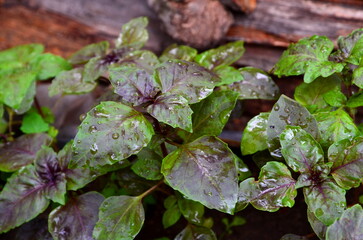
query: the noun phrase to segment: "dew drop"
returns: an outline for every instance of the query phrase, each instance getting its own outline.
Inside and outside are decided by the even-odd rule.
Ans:
[[[77,143],[80,144],[81,142],[81,140],[77,140]]]
[[[81,114],[79,118],[81,120],[79,121],[83,121],[86,117],[86,114]]]
[[[90,132],[88,133],[93,133],[97,132],[97,127],[93,125],[91,125],[88,130]]]
[[[96,154],[98,151],[98,145],[95,143],[91,145],[90,150],[91,154]]]
[[[199,72],[193,72],[192,75],[195,76],[199,76],[199,77],[203,76],[203,74]]]
[[[113,139],[118,139],[119,138],[119,134],[117,133],[113,133],[112,136]]]
[[[274,104],[276,105],[272,108],[276,111],[278,111],[280,108],[279,104]]]

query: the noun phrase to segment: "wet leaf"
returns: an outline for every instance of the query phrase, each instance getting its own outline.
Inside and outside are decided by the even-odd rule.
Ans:
[[[328,147],[332,144],[346,138],[351,138],[356,136],[360,133],[354,122],[348,114],[342,109],[337,110],[332,112],[324,112],[318,113],[314,115],[318,123],[318,126],[321,134],[321,138],[322,138],[320,142],[323,147]]]
[[[95,225],[98,220],[98,214],[99,208],[104,198],[102,195],[96,192],[89,192],[74,198],[70,199],[65,206],[60,206],[55,209],[50,213],[49,218],[49,230],[55,240],[61,239],[62,240],[79,240],[92,239],[92,235],[93,229]]]
[[[348,58],[351,54],[356,44],[363,36],[363,29],[357,29],[353,31],[347,36],[340,36],[338,39],[338,43],[339,51],[341,51],[343,58]]]
[[[49,96],[54,96],[58,94],[81,94],[86,93],[91,91],[95,88],[96,84],[96,82],[84,82],[82,75],[83,71],[83,68],[74,68],[73,70],[67,71],[62,72],[55,77],[57,78],[54,79],[49,87],[49,93],[48,91]]]
[[[117,65],[133,67],[146,70],[148,73],[152,74],[155,67],[160,63],[157,56],[152,52],[147,50],[137,50],[128,53],[124,56],[118,61]]]
[[[160,57],[161,62],[162,61],[165,61],[169,59],[176,59],[188,61],[193,61],[198,52],[197,51],[197,50],[188,46],[184,45],[182,45],[172,44],[164,50]]]
[[[230,65],[240,59],[244,53],[245,50],[243,41],[236,41],[221,46],[217,48],[208,50],[199,54],[195,57],[195,61],[202,66],[206,68],[211,70],[219,66],[224,65]]]
[[[229,85],[229,89],[230,89],[239,93],[239,99],[243,100],[244,99],[261,99],[274,100],[278,97],[279,93],[279,88],[272,79],[267,73],[259,69],[251,67],[239,68],[238,70],[244,79],[241,81],[237,81]]]
[[[313,174],[318,166],[321,167],[324,163],[324,153],[321,147],[317,141],[308,133],[298,126],[297,127],[291,126],[286,126],[286,129],[280,134],[281,150],[282,154],[287,164],[296,172]]]
[[[211,229],[205,227],[190,225],[189,223],[186,228],[175,237],[174,240],[217,240],[217,238],[215,234]]]
[[[7,62],[20,62],[20,64],[29,62],[44,51],[44,46],[40,44],[24,44],[26,45],[21,45],[10,48],[3,51],[0,51],[0,64]],[[19,66],[17,67],[23,67],[21,66],[17,65]]]
[[[341,188],[348,190],[353,187],[358,187],[361,183],[363,179],[363,137],[358,137],[352,140],[346,139],[338,142],[331,145],[328,151],[328,156],[329,162],[332,162],[333,164],[331,173],[334,179]]]
[[[303,188],[304,193],[305,201],[308,206],[309,210],[322,222],[327,226],[332,224],[342,213],[346,207],[345,190],[339,187],[330,179],[326,179],[326,180],[318,184]]]
[[[45,122],[41,115],[35,112],[28,112],[24,117],[20,129],[22,132],[28,134],[45,132],[49,130],[49,124]]]
[[[49,145],[52,139],[48,135],[40,133],[41,134],[35,134],[23,135],[13,141],[6,144],[0,148],[0,170],[7,172],[15,171],[26,165],[30,164],[35,161],[36,154],[41,148],[41,146],[45,145]]]
[[[128,46],[137,49],[139,49],[144,46],[148,39],[148,33],[146,29],[146,28],[148,24],[148,19],[145,17],[141,17],[133,19],[132,20],[122,26],[122,29],[115,43],[117,49],[124,46]]]
[[[93,233],[93,237],[97,240],[116,240],[133,239],[139,232],[144,222],[145,217],[144,212],[143,206],[140,197],[120,196],[114,196],[106,199],[101,205],[99,215],[99,219],[94,229]]]
[[[33,68],[37,70],[38,74],[37,75],[37,80],[46,80],[50,78],[54,77],[58,74],[63,71],[69,70],[73,67],[72,66],[68,61],[63,58],[59,56],[48,53],[47,53],[40,55],[31,62],[33,66]]]
[[[363,96],[362,92],[360,92],[352,96],[348,99],[347,106],[351,108],[355,108],[363,106]]]
[[[340,91],[342,90],[336,89],[338,90],[333,90],[328,92],[323,95],[324,101],[330,105],[330,106],[337,107],[341,107],[345,105],[347,100],[347,97]]]
[[[145,148],[144,147],[137,155],[137,161],[133,164],[131,168],[135,174],[136,173],[139,176],[144,178],[148,180],[158,180],[162,179],[163,175],[161,173],[161,165],[162,157],[155,152],[149,149]]]
[[[260,114],[252,118],[248,123],[246,127],[243,132],[241,142],[241,151],[243,155],[253,154],[254,153],[267,149],[267,123],[270,113],[260,113]]]
[[[85,63],[91,59],[95,57],[102,57],[106,55],[109,47],[109,42],[107,41],[101,41],[101,42],[90,44],[82,48],[73,54],[72,55],[68,60],[71,64],[80,64]]]
[[[110,102],[102,102],[91,110],[87,114],[80,126],[80,128],[75,138],[73,148],[75,153],[70,163],[71,168],[79,167],[100,168],[108,164],[113,164],[117,162],[121,164],[125,162],[123,160],[133,154],[137,154],[143,147],[147,146],[154,132],[152,125],[141,113],[123,104],[109,101]]]
[[[314,106],[320,109],[328,106],[324,98],[324,94],[328,93],[328,92],[340,89],[341,82],[339,78],[331,76],[327,78],[317,78],[314,82],[310,83],[303,83],[296,87],[295,90],[294,97],[297,102],[306,107],[310,106]]]
[[[307,217],[311,227],[315,233],[319,238],[319,239],[324,240],[325,238],[327,227],[327,226],[318,219],[316,217],[313,212],[311,212],[308,208],[307,211]]]
[[[219,136],[228,120],[232,110],[233,110],[237,100],[238,95],[234,92],[230,91],[215,91],[202,101],[191,106],[193,112],[192,119],[193,133],[186,133],[184,138],[187,141],[192,141],[202,136],[207,135]]]
[[[152,100],[160,90],[160,86],[158,84],[150,75],[146,70],[134,67],[124,66],[119,67],[110,67],[110,80],[115,90],[115,93],[121,96],[123,100],[134,105],[139,105],[147,102]]]
[[[356,68],[353,72],[352,78],[353,76],[352,83],[354,84],[360,88],[363,88],[363,66],[359,66],[361,67]]]
[[[240,82],[244,80],[243,76],[242,75],[238,70],[233,67],[225,65],[218,67],[214,72],[220,77],[221,81],[218,85],[218,86],[231,84],[236,82]],[[230,87],[229,85],[228,90]],[[227,89],[227,86],[226,87]]]
[[[360,29],[358,31],[360,30],[360,38],[355,42],[354,46],[351,50],[349,57],[346,60],[346,61],[355,65],[359,65],[363,56],[363,49],[362,51],[363,45],[363,29]]]
[[[359,204],[355,204],[355,205],[345,210],[339,219],[329,226],[326,233],[326,240],[338,240],[345,239],[349,240],[362,239],[363,235],[363,212],[362,208]]]
[[[33,104],[35,95],[36,95],[36,83],[34,80],[29,87],[26,93],[19,106],[18,107],[13,109],[16,114],[20,115],[25,113],[30,110]]]
[[[180,211],[186,220],[191,223],[197,225],[201,225],[203,221],[204,210],[204,206],[201,203],[187,199],[181,196],[178,200],[178,204]]]
[[[316,78],[320,76],[327,77],[336,72],[340,72],[343,68],[343,64],[330,62],[329,63],[328,58],[334,47],[333,42],[324,36],[313,36],[308,38],[304,38],[300,40],[295,44],[291,44],[284,52],[282,56],[279,60],[275,65],[273,70],[276,75],[280,77],[284,75],[284,76],[288,76],[299,75],[305,73],[304,78],[304,82],[308,83],[313,82]]]
[[[164,208],[165,206],[166,210],[163,214],[162,218],[162,222],[164,229],[165,229],[173,225],[180,219],[181,215],[181,213],[178,206],[176,197],[173,195],[172,195],[165,199],[164,204]]]
[[[175,128],[178,127],[192,133],[192,115],[193,111],[188,104],[188,101],[184,97],[177,94],[163,94],[155,99],[155,100],[151,105],[147,107],[147,112],[154,117],[159,121],[167,124]]]
[[[299,126],[307,132],[312,135],[315,140],[320,139],[320,135],[318,127],[317,122],[314,117],[310,114],[306,108],[300,105],[300,104],[284,95],[282,95],[274,106],[272,110],[268,119],[267,126],[267,143],[272,156],[279,158],[281,158],[280,147],[280,142],[279,137],[281,133],[287,125],[295,126]]]
[[[85,64],[84,69],[82,73],[82,79],[84,83],[92,83],[96,80],[106,72],[110,63],[106,62],[105,60],[100,57],[95,57],[91,59]]]
[[[295,187],[295,180],[291,177],[291,173],[285,165],[279,162],[271,161],[266,164],[261,170],[259,176],[259,180],[255,181],[252,177],[247,179],[240,184],[237,209],[239,211],[245,208],[248,203],[252,204],[256,209],[273,212],[277,211],[281,207],[292,207],[295,203],[294,199],[297,194]]]
[[[189,104],[196,103],[205,98],[212,93],[214,88],[221,80],[213,73],[193,63],[188,62],[180,60],[168,60],[168,61],[160,65],[154,72],[153,76],[158,84],[161,86],[161,92],[163,93],[180,95],[187,99]]]
[[[233,213],[237,198],[238,187],[237,178],[237,169],[235,156],[227,146],[227,145],[217,138],[205,136],[185,145],[181,145],[178,149],[171,153],[163,160],[162,167],[162,172],[168,184],[173,188],[179,191],[191,200],[197,201],[209,208],[213,208],[226,213]]]

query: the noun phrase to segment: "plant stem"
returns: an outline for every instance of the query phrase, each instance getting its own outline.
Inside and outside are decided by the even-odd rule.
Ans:
[[[140,195],[138,196],[141,198],[143,198],[155,190],[161,185],[165,182],[162,180],[155,185]]]
[[[12,130],[13,118],[14,113],[13,110],[10,108],[6,108],[7,110],[9,119],[8,128],[10,136],[12,136],[13,128]]]
[[[168,155],[168,151],[166,147],[165,142],[161,142],[163,143],[160,143],[161,150],[164,158]],[[158,121],[158,120],[155,119],[155,125],[156,131],[162,134],[162,132],[160,124]]]
[[[41,108],[41,105],[39,104],[39,100],[38,102],[36,95],[34,98],[34,103],[37,110],[39,114],[40,114],[43,119],[45,118],[45,116]]]

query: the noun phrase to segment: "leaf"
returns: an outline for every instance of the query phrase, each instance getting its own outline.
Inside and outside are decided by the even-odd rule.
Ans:
[[[153,77],[152,78],[146,70],[134,67],[124,66],[119,67],[111,67],[109,71],[110,71],[110,79],[113,86],[115,90],[115,93],[121,96],[123,100],[136,106],[153,100],[154,98],[160,90],[160,87]]]
[[[182,96],[175,94],[163,94],[155,99],[153,103],[147,107],[147,112],[159,121],[167,124],[175,128],[178,127],[192,133],[192,115],[193,111],[188,104],[188,101]]]
[[[328,61],[324,61],[322,62],[314,63],[310,64],[306,70],[304,77],[304,82],[306,83],[310,83],[312,82],[319,77],[323,77],[325,78],[331,76],[332,74],[342,72],[344,65],[343,63],[337,63]]]
[[[233,213],[235,205],[237,201],[237,192],[238,190],[236,160],[234,155],[224,142],[215,137],[204,136],[190,143],[181,146],[176,150],[168,155],[163,161],[162,166],[162,172],[168,184],[174,189],[179,191],[191,200],[197,201],[209,208],[213,208],[226,213]]]
[[[21,127],[20,128],[21,131],[27,134],[38,133],[45,132],[49,130],[49,124],[45,122],[41,115],[35,112],[29,112],[24,116]]]
[[[36,153],[40,150],[42,145],[49,145],[52,139],[48,135],[40,133],[42,134],[35,134],[23,135],[13,141],[6,144],[0,148],[0,171],[10,172],[15,171],[26,165],[30,164],[35,161]]]
[[[272,161],[263,166],[259,175],[259,180],[255,181],[252,177],[247,179],[240,184],[237,208],[238,211],[242,210],[250,202],[256,209],[266,211],[273,212],[277,211],[281,207],[292,207],[295,203],[294,199],[297,194],[295,187],[295,180],[291,177],[291,173],[285,165],[278,162]]]
[[[306,108],[300,105],[300,104],[284,95],[282,95],[274,106],[272,110],[268,119],[267,126],[267,144],[272,156],[279,158],[281,158],[280,147],[280,142],[279,137],[281,133],[287,125],[295,126],[299,126],[307,132],[312,135],[313,138],[317,140],[320,139],[320,135],[318,127],[317,122],[314,117],[310,114]]]
[[[361,33],[360,38],[356,41],[354,46],[351,51],[349,57],[345,60],[348,62],[355,65],[359,65],[363,56],[363,50],[362,52],[363,44],[363,34],[362,29],[360,29]]]
[[[345,208],[346,208],[345,191],[339,187],[330,179],[327,179],[319,184],[318,184],[303,188],[304,193],[305,201],[308,206],[308,209],[322,222],[326,225],[330,225],[338,218],[339,218]]]
[[[188,199],[181,196],[178,200],[178,205],[181,213],[187,221],[191,223],[196,225],[200,225],[203,223],[204,207],[201,203],[194,201]]]
[[[145,217],[144,212],[143,206],[140,197],[120,196],[114,196],[106,199],[101,205],[99,213],[99,219],[94,229],[93,233],[93,237],[97,240],[111,239],[114,240],[133,239],[139,232],[144,222]]]
[[[325,238],[327,227],[327,226],[318,219],[316,217],[313,212],[311,212],[308,208],[307,210],[307,214],[308,220],[310,224],[311,227],[315,233],[319,238],[319,239],[324,240]]]
[[[65,94],[81,94],[86,93],[91,91],[95,88],[96,84],[95,82],[86,82],[84,81],[82,76],[83,68],[75,68],[69,71],[64,71],[57,75],[55,79],[54,79],[49,87],[49,91],[48,93],[50,97],[60,94],[64,95]]]
[[[349,35],[344,37],[342,36],[341,35],[338,39],[338,46],[340,51],[342,52],[343,58],[348,58],[351,54],[351,53],[355,46],[358,41],[362,38],[363,34],[363,29],[357,29],[353,31]]]
[[[25,95],[20,104],[17,108],[13,108],[14,112],[19,115],[26,113],[32,107],[36,93],[36,83],[34,80],[29,87]]]
[[[135,18],[130,21],[122,26],[122,30],[115,43],[117,49],[118,48],[125,46],[129,46],[136,49],[139,49],[144,46],[148,39],[148,33],[146,29],[146,28],[148,24],[148,19],[145,17],[138,17],[140,18]]]
[[[359,87],[359,88],[363,88],[363,66],[362,66],[358,67],[359,68],[354,69],[352,77],[353,79],[352,78],[352,83]]]
[[[3,118],[4,112],[4,108],[3,104],[0,103],[0,119]]]
[[[181,215],[181,213],[178,206],[176,197],[173,195],[172,195],[165,199],[164,204],[164,208],[165,206],[166,210],[163,214],[162,218],[162,222],[164,229],[165,229],[173,225],[180,219]]]
[[[363,179],[363,137],[358,137],[352,140],[348,139],[345,139],[333,144],[329,147],[328,154],[328,160],[333,163],[331,174],[338,185],[342,188],[348,190],[353,187],[358,187],[361,183]]]
[[[205,98],[212,93],[214,88],[221,80],[213,73],[193,63],[188,62],[180,60],[168,60],[167,62],[163,63],[157,68],[155,69],[153,77],[154,77],[156,81],[161,87],[161,92],[163,93],[180,95],[187,99],[189,104],[196,103]]]
[[[218,67],[215,71],[216,74],[220,77],[221,81],[218,85],[218,86],[230,84],[237,82],[243,81],[244,79],[242,75],[238,70],[233,67],[225,65]],[[228,88],[229,90],[229,87]]]
[[[117,65],[124,66],[133,67],[146,70],[148,73],[152,74],[154,70],[155,67],[160,63],[157,56],[152,52],[147,50],[135,50],[137,51],[132,51],[127,53],[126,52],[124,56],[121,56],[121,58],[117,63]]]
[[[28,62],[37,56],[41,54],[44,50],[44,46],[40,44],[24,44],[26,45],[21,45],[10,48],[3,51],[0,51],[0,64],[4,62],[19,62],[24,63]]]
[[[261,151],[267,149],[267,124],[270,113],[260,113],[260,114],[252,118],[247,124],[243,132],[241,142],[241,151],[243,155],[253,154],[259,151]]]
[[[82,81],[85,83],[92,83],[105,73],[107,70],[109,65],[111,64],[107,62],[107,61],[100,57],[95,57],[91,59],[85,64],[82,74]]]
[[[163,176],[161,173],[161,165],[162,157],[150,149],[144,148],[137,155],[137,160],[131,167],[134,173],[135,173],[139,176],[144,178],[148,180],[159,180],[163,178]]]
[[[287,234],[283,236],[280,240],[307,240],[310,238],[303,236],[301,236],[293,234]]]
[[[190,225],[190,224],[175,237],[174,240],[217,240],[217,238],[215,234],[211,229],[205,227]]]
[[[147,146],[154,132],[152,125],[141,113],[127,106],[120,103],[108,101],[109,102],[102,102],[97,106],[88,112],[79,129],[74,141],[73,148],[76,153],[70,163],[71,168],[78,167],[99,168],[108,164],[113,164],[117,162],[120,164],[125,163],[122,161],[133,154],[137,154],[143,147]]]
[[[60,73],[62,71],[69,70],[73,67],[72,66],[68,61],[61,57],[50,53],[47,53],[40,55],[31,62],[32,66],[33,65],[34,69],[37,69],[38,74],[37,75],[37,79],[40,80],[45,80],[54,77]]]
[[[95,57],[102,57],[106,55],[109,47],[109,42],[107,41],[101,41],[101,42],[90,44],[82,48],[73,54],[72,55],[68,60],[71,64],[80,64],[85,63],[91,59]]]
[[[193,133],[186,133],[184,137],[186,141],[192,141],[202,136],[206,135],[219,136],[228,120],[231,113],[236,103],[238,95],[234,92],[230,91],[215,91],[202,101],[191,106],[193,112],[192,119]]]
[[[338,90],[333,90],[326,93],[323,96],[324,101],[330,105],[330,106],[337,107],[341,107],[345,105],[347,100],[347,97],[340,91],[342,90],[336,89]]]
[[[236,41],[221,46],[217,48],[208,50],[199,54],[195,57],[195,61],[202,66],[210,70],[211,70],[221,65],[230,65],[240,59],[244,53],[245,50],[243,41]]]
[[[191,47],[185,45],[181,45],[173,44],[169,46],[161,53],[160,59],[161,61],[165,61],[169,59],[176,59],[188,61],[193,61],[198,52],[197,51],[197,50]]]
[[[308,133],[298,126],[297,127],[291,126],[286,126],[285,130],[280,134],[281,150],[282,154],[287,164],[296,172],[313,174],[316,170],[317,166],[321,167],[324,163],[324,153],[321,147],[317,141]]]
[[[362,92],[360,92],[352,96],[348,99],[347,106],[351,108],[355,108],[363,106],[363,96]]]
[[[229,85],[229,89],[230,89],[239,93],[239,99],[243,100],[246,99],[261,99],[274,100],[278,97],[279,93],[279,89],[272,79],[268,74],[261,70],[256,68],[251,67],[239,68],[238,70],[244,79],[241,81],[237,81]]]
[[[323,147],[328,147],[332,144],[346,138],[351,138],[359,135],[359,131],[354,122],[351,118],[344,110],[339,109],[332,112],[324,112],[318,113],[314,115],[318,123],[318,125],[322,138],[320,142]]]
[[[324,98],[324,94],[325,94],[331,91],[335,91],[340,89],[341,82],[339,78],[332,76],[327,78],[317,78],[314,82],[310,83],[303,83],[296,87],[294,95],[295,100],[305,107],[310,106],[314,106],[320,109],[328,106]]]
[[[340,218],[328,227],[326,234],[326,240],[334,240],[347,239],[351,240],[358,239],[362,239],[363,235],[363,212],[362,208],[359,204],[355,204],[355,205],[345,210],[342,214]]]
[[[49,218],[49,230],[55,240],[61,239],[64,240],[77,240],[92,239],[92,235],[93,229],[95,225],[98,220],[98,211],[101,204],[104,199],[102,195],[96,192],[89,192],[74,198],[70,199],[65,206],[60,206],[55,209],[50,213]]]

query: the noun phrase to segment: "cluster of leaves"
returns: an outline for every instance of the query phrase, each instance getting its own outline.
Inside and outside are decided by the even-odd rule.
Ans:
[[[49,231],[54,239],[132,239],[139,233],[145,220],[144,205],[149,194],[158,189],[166,189],[170,196],[164,200],[165,211],[162,224],[166,228],[172,226],[183,216],[188,223],[184,230],[177,235],[175,239],[191,239],[196,238],[217,239],[212,230],[213,220],[204,216],[205,207],[231,214],[235,213],[238,200],[238,183],[250,175],[245,165],[218,136],[227,122],[237,100],[252,99],[276,99],[279,94],[278,88],[266,72],[250,67],[236,69],[230,66],[244,54],[243,42],[239,41],[200,53],[195,49],[185,46],[171,45],[158,57],[152,52],[141,49],[147,40],[147,18],[137,18],[124,25],[113,49],[108,42],[92,44],[81,49],[64,62],[64,69],[53,80],[49,89],[49,95],[66,94],[80,94],[92,91],[100,78],[109,81],[112,91],[97,105],[84,115],[75,138],[57,153],[49,147],[53,138],[44,133],[26,134],[4,143],[0,151],[0,171],[13,172],[0,194],[0,232],[6,232],[31,220],[47,209],[51,210],[48,220]],[[106,173],[112,180],[100,193],[83,190],[86,185]],[[37,78],[46,79],[55,75],[47,74],[43,70],[36,73]],[[238,221],[230,223],[226,222],[227,232],[234,226],[243,224]],[[15,54],[13,58],[19,57],[23,61],[25,57]],[[143,182],[142,186],[136,186],[138,181]],[[31,56],[28,62],[38,58]]]

